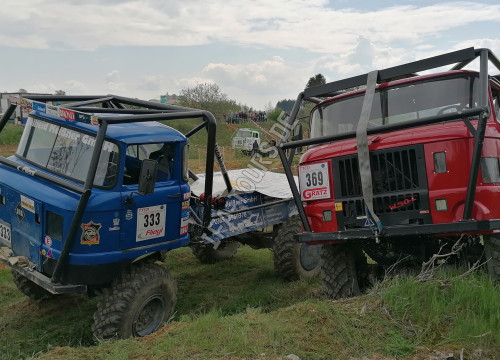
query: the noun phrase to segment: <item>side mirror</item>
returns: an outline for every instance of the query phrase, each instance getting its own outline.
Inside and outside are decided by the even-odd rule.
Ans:
[[[153,194],[156,182],[157,168],[158,163],[154,160],[144,159],[141,164],[138,187],[138,192],[140,195],[144,195]]]

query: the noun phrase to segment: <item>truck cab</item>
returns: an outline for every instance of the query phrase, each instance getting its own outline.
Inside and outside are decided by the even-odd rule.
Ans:
[[[160,123],[148,122],[139,125],[135,123],[110,126],[99,157],[93,187],[93,191],[74,237],[64,278],[65,283],[92,285],[110,282],[125,264],[149,253],[184,246],[188,243],[187,222],[181,215],[183,201],[189,200],[189,188],[182,164],[183,149],[186,145],[186,138],[174,129]],[[34,176],[29,176],[36,171],[77,185],[83,185],[88,174],[97,132],[97,126],[65,119],[35,110],[29,115],[17,152],[7,160],[14,163],[22,172],[7,166],[0,167],[0,191],[1,195],[0,218],[0,242],[11,248],[16,257],[23,257],[39,272],[51,277],[62,250],[63,242],[67,236],[80,199],[78,194]],[[168,151],[151,171],[157,173],[153,191],[147,195],[139,195],[140,172],[145,160],[157,151],[168,146]]]
[[[489,73],[489,62],[500,71],[500,62],[490,50],[470,48],[350,78],[308,89],[298,97],[289,123],[293,122],[302,101],[315,103],[310,115],[311,139],[283,144],[282,150],[309,145],[298,166],[299,186],[294,195],[305,231],[297,236],[298,241],[323,244],[323,278],[329,297],[336,298],[360,294],[367,268],[366,255],[382,266],[390,266],[403,258],[412,266],[419,267],[440,251],[449,252],[450,261],[462,262],[468,266],[486,261],[488,271],[493,278],[500,281],[500,209],[497,205],[500,180],[500,117],[499,113],[500,77]],[[455,63],[449,71],[422,75],[417,72],[436,69]],[[479,70],[465,70],[466,65],[479,59]],[[287,174],[292,171],[280,152]]]

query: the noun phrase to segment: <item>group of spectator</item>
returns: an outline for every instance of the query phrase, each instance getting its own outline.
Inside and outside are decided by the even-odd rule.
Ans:
[[[263,122],[267,121],[267,119],[266,112],[262,111],[258,111],[260,112],[253,112],[249,114],[244,112],[239,112],[231,113],[227,116],[226,120],[228,124],[235,124],[246,123],[249,119],[256,122]]]

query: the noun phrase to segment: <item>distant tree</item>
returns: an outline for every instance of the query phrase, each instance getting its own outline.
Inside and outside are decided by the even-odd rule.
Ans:
[[[179,105],[194,108],[210,111],[217,119],[224,119],[229,113],[239,111],[240,107],[235,100],[229,99],[227,95],[223,93],[218,85],[214,83],[204,83],[202,84],[198,84],[194,87],[181,90],[179,98]]]
[[[309,88],[315,86],[326,84],[326,80],[324,76],[322,74],[318,74],[310,78],[306,86],[306,88]]]
[[[283,110],[280,108],[277,107],[271,111],[268,111],[267,114],[266,113],[268,119],[271,120],[276,121]]]
[[[285,99],[277,102],[276,107],[277,108],[279,108],[284,111],[288,113],[290,113],[292,110],[293,106],[295,102],[294,100]]]
[[[25,89],[23,87],[22,89],[21,87],[18,91],[19,94],[25,94],[29,92]]]
[[[64,90],[56,90],[54,94],[55,95],[65,96],[66,94]]]

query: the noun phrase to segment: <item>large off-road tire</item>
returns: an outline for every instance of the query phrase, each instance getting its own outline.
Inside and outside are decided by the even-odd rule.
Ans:
[[[125,339],[131,337],[141,337],[152,333],[159,329],[168,318],[172,315],[176,301],[177,285],[171,274],[163,267],[151,262],[145,262],[126,269],[119,278],[114,280],[110,286],[104,290],[98,303],[94,317],[93,334],[98,339]]]
[[[321,257],[321,275],[327,296],[331,299],[335,299],[346,298],[360,295],[367,282],[367,264],[366,257],[359,246],[355,244],[335,244],[333,245],[326,245],[322,246]]]
[[[191,247],[192,252],[199,261],[204,264],[213,264],[217,262],[230,259],[234,257],[238,250],[240,243],[236,241],[226,239],[222,241],[215,250],[213,244],[209,244],[193,243]]]
[[[291,281],[299,280],[301,278],[314,276],[320,273],[320,259],[321,245],[310,245],[297,243],[293,236],[298,233],[302,232],[302,224],[299,216],[292,216],[281,225],[273,242],[274,262],[274,266],[277,273],[285,279]]]
[[[500,237],[497,233],[496,235],[485,236],[484,239],[485,255],[487,262],[487,269],[489,274],[491,278],[500,283]]]
[[[12,269],[11,271],[13,276],[13,281],[19,290],[24,294],[30,298],[34,300],[42,300],[51,298],[55,296],[55,295],[46,290],[35,283],[28,279],[19,272]]]

